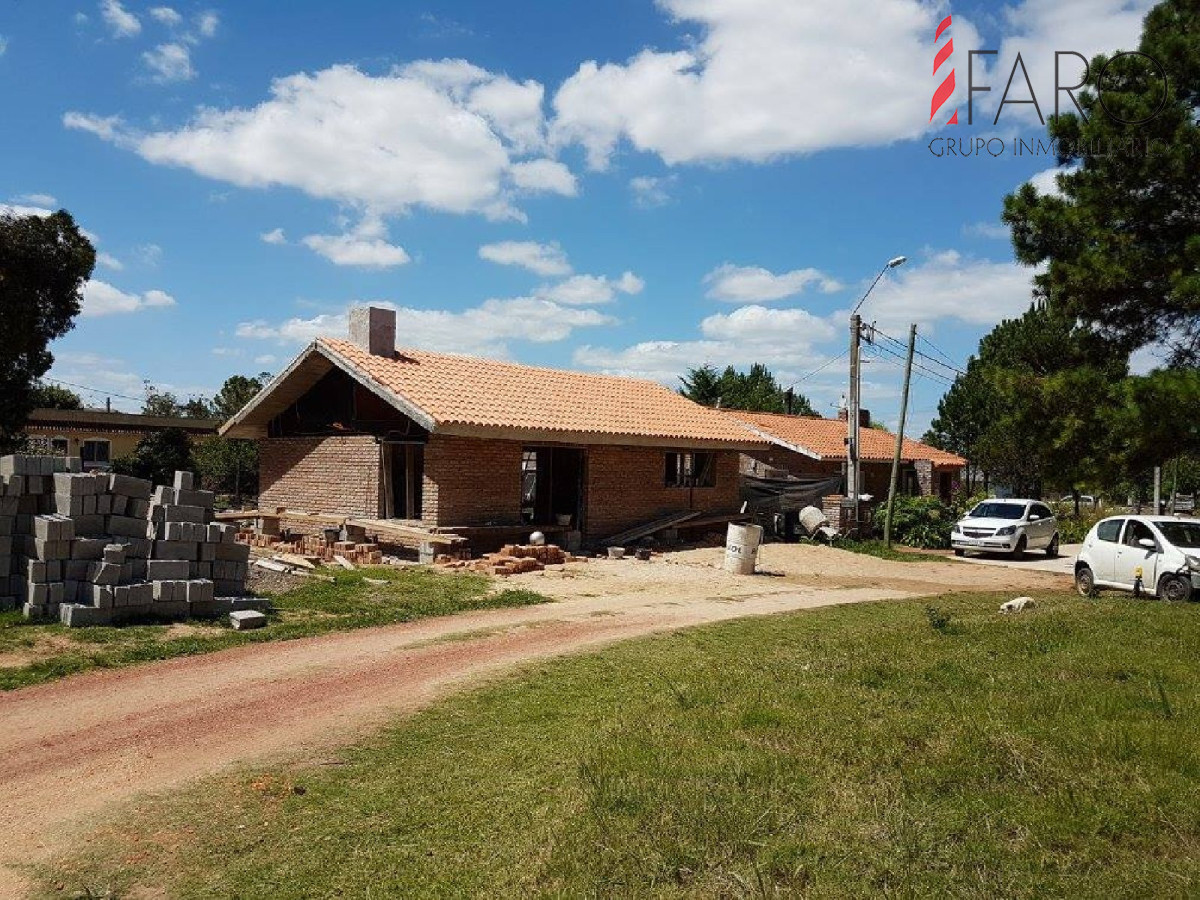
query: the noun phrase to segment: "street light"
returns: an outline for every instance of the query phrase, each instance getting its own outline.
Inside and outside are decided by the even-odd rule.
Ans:
[[[860,349],[862,325],[858,311],[887,271],[902,265],[908,260],[906,256],[896,256],[885,264],[852,311],[850,322],[851,339],[850,348],[850,404],[848,412],[847,455],[847,490],[856,525],[859,517],[860,476],[860,456],[859,451],[861,388],[861,364]]]

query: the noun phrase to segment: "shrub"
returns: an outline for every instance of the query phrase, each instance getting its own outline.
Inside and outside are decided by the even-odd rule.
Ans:
[[[892,539],[907,546],[925,549],[946,549],[950,547],[951,530],[957,518],[953,510],[936,497],[896,497],[892,525]],[[880,509],[880,522],[886,518],[886,506]]]

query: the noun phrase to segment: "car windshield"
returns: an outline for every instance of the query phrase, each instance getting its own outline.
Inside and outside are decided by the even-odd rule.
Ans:
[[[1169,543],[1179,548],[1200,548],[1200,522],[1156,522],[1155,524]]]
[[[969,517],[974,518],[993,518],[1011,520],[1017,520],[1023,517],[1025,509],[1025,504],[998,502],[983,502],[978,505],[970,512]]]

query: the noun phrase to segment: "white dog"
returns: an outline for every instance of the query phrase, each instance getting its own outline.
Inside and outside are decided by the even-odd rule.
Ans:
[[[1004,614],[1020,612],[1027,609],[1034,608],[1036,604],[1034,599],[1026,596],[1013,599],[1003,604],[1000,608],[1000,612]]]

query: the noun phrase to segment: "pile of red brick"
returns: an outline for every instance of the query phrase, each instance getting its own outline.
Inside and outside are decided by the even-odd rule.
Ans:
[[[570,555],[559,547],[554,545],[505,545],[499,553],[488,554],[476,560],[458,560],[448,555],[438,556],[437,563],[445,568],[452,569],[463,569],[497,575],[511,575],[544,570],[547,565],[560,565],[570,562],[586,562],[586,557]]]
[[[314,557],[326,562],[333,562],[335,555],[340,556],[357,565],[378,565],[383,563],[383,554],[378,544],[372,543],[357,543],[350,541],[327,542],[322,535],[313,535],[298,537],[292,540],[286,540],[276,535],[263,535],[251,530],[238,532],[237,541],[256,547],[270,550],[275,553],[289,553],[307,557]]]

